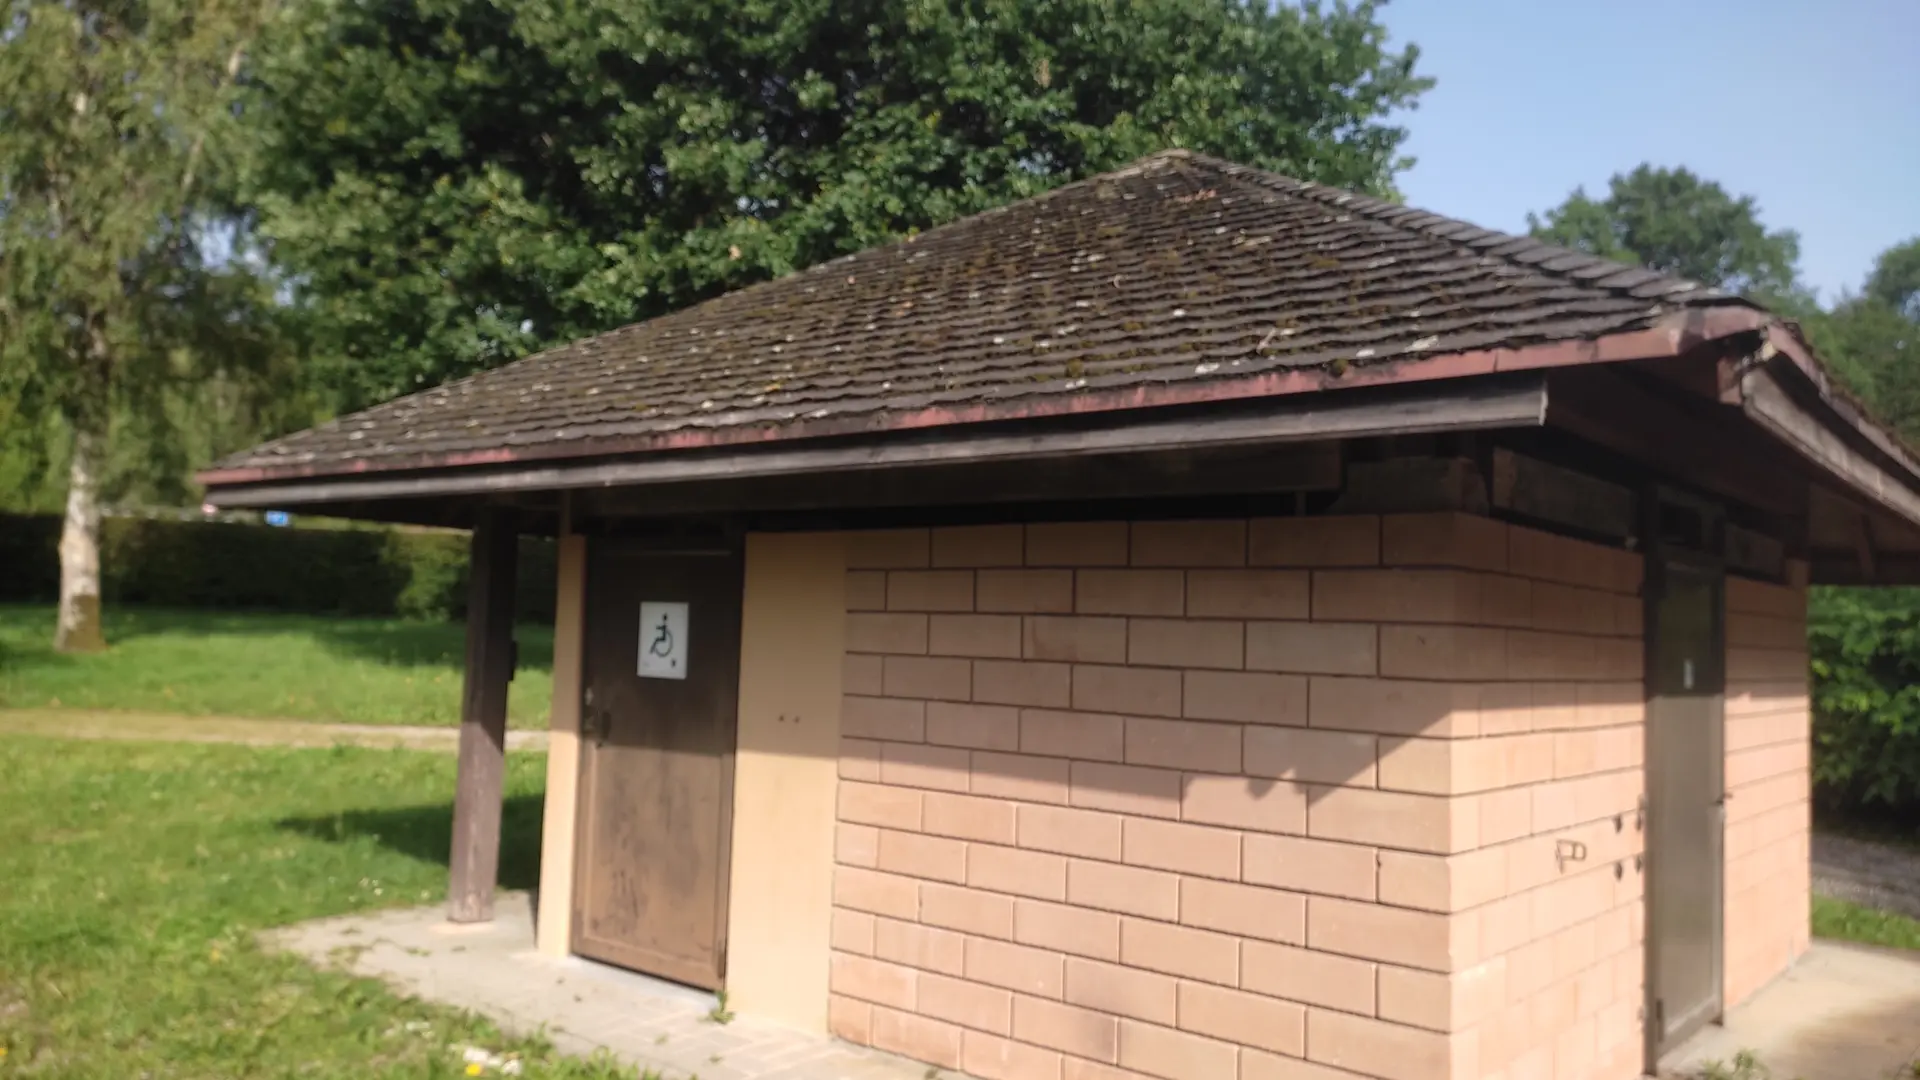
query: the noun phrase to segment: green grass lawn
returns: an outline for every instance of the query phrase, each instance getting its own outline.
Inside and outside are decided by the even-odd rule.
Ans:
[[[407,751],[266,749],[210,745],[93,743],[0,737],[0,975],[0,1077],[452,1077],[466,1075],[460,1052],[468,1045],[524,1055],[529,1077],[625,1077],[606,1064],[560,1059],[540,1042],[507,1039],[482,1019],[395,996],[378,982],[315,968],[292,956],[263,951],[254,941],[257,930],[302,919],[442,898],[455,759],[450,755]],[[510,756],[502,882],[523,887],[535,879],[544,757]]]
[[[1920,950],[1920,922],[1903,916],[1837,899],[1815,895],[1812,902],[1812,932],[1817,936],[1893,948]]]
[[[106,616],[107,653],[74,657],[52,651],[53,607],[44,605],[0,605],[0,707],[61,707],[387,724],[451,725],[458,722],[465,629],[460,623],[256,613],[189,611],[108,605]],[[511,727],[545,727],[551,690],[551,627],[523,625],[517,629],[521,664],[508,696]]]

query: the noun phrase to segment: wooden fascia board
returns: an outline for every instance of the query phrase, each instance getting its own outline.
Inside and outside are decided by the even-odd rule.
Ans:
[[[1913,474],[1899,475],[1859,448],[1848,434],[1859,435],[1858,427],[1839,414],[1822,417],[1801,402],[1783,384],[1768,365],[1748,370],[1740,376],[1740,407],[1751,420],[1838,481],[1847,491],[1920,527],[1920,494],[1912,487]]]
[[[1276,399],[1268,408],[1222,416],[1146,417],[1069,430],[987,431],[915,439],[901,437],[701,454],[669,453],[610,460],[466,468],[408,475],[361,475],[237,485],[209,491],[208,500],[227,507],[275,507],[425,497],[486,497],[528,492],[845,472],[886,468],[1046,460],[1082,456],[1215,448],[1408,434],[1541,426],[1547,413],[1546,376],[1538,371],[1374,391],[1345,391]]]

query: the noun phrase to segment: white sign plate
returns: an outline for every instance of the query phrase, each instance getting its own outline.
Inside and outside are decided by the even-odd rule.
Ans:
[[[689,605],[684,602],[665,602],[643,601],[640,610],[640,635],[638,673],[640,677],[681,680],[687,678]]]

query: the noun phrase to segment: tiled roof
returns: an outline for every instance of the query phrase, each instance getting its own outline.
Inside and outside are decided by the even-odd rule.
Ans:
[[[345,472],[694,444],[725,431],[833,427],[878,430],[904,414],[998,403],[1048,402],[1068,396],[1315,367],[1335,372],[1462,352],[1595,337],[1642,328],[1682,308],[1740,302],[1705,286],[1402,206],[1184,152],[1169,150],[1113,172],[656,318],[582,340],[261,445],[220,462],[209,478]]]

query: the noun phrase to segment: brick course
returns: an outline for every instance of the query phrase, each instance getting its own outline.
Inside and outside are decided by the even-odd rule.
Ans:
[[[1475,723],[1452,740],[1390,739],[1381,763],[1381,787],[1446,794],[1475,811],[1449,851],[1382,860],[1381,900],[1474,921],[1470,953],[1443,984],[1424,973],[1382,972],[1379,1017],[1449,1035],[1454,1076],[1616,1080],[1639,1076],[1643,1057],[1638,1012],[1643,997],[1642,834],[1633,824],[1643,791],[1644,702],[1639,555],[1511,526],[1504,566],[1486,552],[1487,523],[1460,518],[1443,546],[1422,541],[1402,530],[1397,546],[1484,570],[1454,600],[1477,624],[1506,627],[1503,680],[1482,685]],[[1585,859],[1563,859],[1566,842],[1585,845]]]
[[[1723,996],[1729,1008],[1745,1000],[1807,950],[1809,942],[1810,866],[1810,719],[1804,588],[1729,578],[1726,591],[1727,680],[1726,685],[1726,773],[1725,900]]]
[[[1096,1080],[1638,1076],[1644,923],[1633,814],[1644,788],[1639,556],[1470,516],[1420,515],[1238,521],[1087,523],[900,531],[853,546],[832,1018],[841,1036],[982,1076]],[[1797,598],[1742,584],[1729,593],[1728,779],[1738,794],[1728,836],[1729,906],[1728,998],[1735,1001],[1805,947],[1805,686],[1774,675],[1804,669]],[[1560,860],[1560,840],[1586,844],[1585,861]]]

